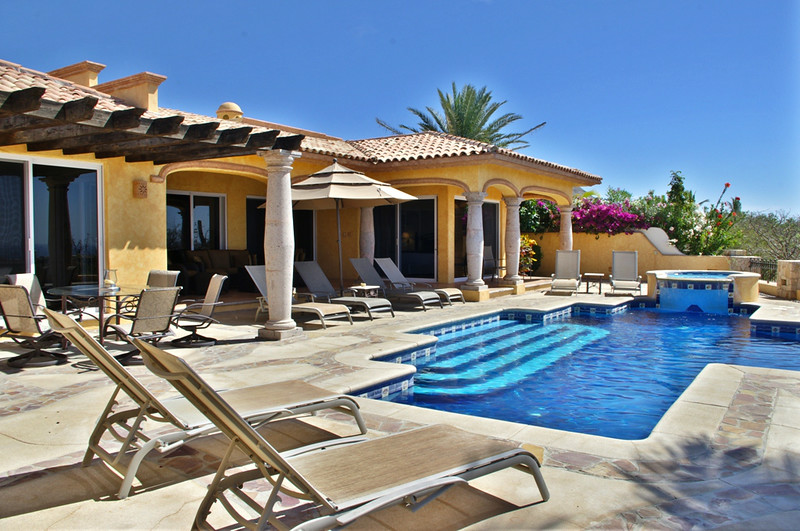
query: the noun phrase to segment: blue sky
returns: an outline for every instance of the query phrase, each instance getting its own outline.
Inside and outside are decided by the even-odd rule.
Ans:
[[[745,210],[800,210],[800,2],[787,0],[751,1],[491,1],[406,1],[202,2],[139,1],[135,2],[17,2],[4,4],[3,58],[43,72],[87,59],[108,65],[101,75],[101,82],[148,70],[169,77],[159,90],[160,105],[211,115],[222,101],[236,101],[249,116],[356,140],[390,134],[374,122],[377,116],[395,125],[414,121],[406,107],[439,106],[436,89],[469,83],[490,88],[495,99],[509,101],[501,110],[523,115],[517,131],[546,121],[548,125],[532,134],[523,153],[597,174],[605,180],[596,190],[603,194],[609,186],[625,188],[635,195],[666,192],[671,170],[681,170],[698,199],[716,200],[726,181],[732,184],[729,194],[741,197]]]

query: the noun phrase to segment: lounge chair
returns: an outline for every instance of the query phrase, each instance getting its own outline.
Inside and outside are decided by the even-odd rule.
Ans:
[[[130,342],[135,337],[156,343],[162,339],[173,334],[170,329],[180,289],[178,286],[169,288],[159,288],[145,289],[136,297],[138,301],[133,313],[118,313],[108,316],[103,324],[102,333],[105,337],[112,330],[118,337]],[[135,349],[129,352],[117,356],[117,360],[124,364],[133,362],[138,351]],[[124,328],[117,323],[121,320],[126,320],[131,322],[129,330]]]
[[[184,361],[154,346],[142,343],[140,347],[147,366],[153,373],[166,379],[230,439],[228,450],[197,512],[194,526],[204,528],[213,503],[218,500],[240,526],[262,529],[269,523],[281,529],[275,507],[281,493],[312,502],[322,516],[305,522],[294,529],[328,529],[346,525],[369,513],[398,504],[404,504],[412,510],[416,510],[452,486],[513,466],[533,476],[542,500],[549,500],[549,494],[534,453],[513,442],[475,434],[445,425],[428,426],[354,443],[294,454],[280,453],[245,421],[236,409],[220,396]],[[240,485],[258,479],[268,482],[272,490],[263,506],[244,492]],[[238,451],[252,459],[255,468],[226,475],[231,455]],[[236,508],[229,499],[234,497],[243,502],[244,509]],[[248,509],[258,513],[255,526],[250,520],[252,516],[244,512]]]
[[[612,251],[612,272],[610,279],[612,289],[612,293],[618,290],[625,291],[636,291],[641,295],[641,277],[638,273],[638,251]]]
[[[213,316],[214,311],[221,303],[219,297],[224,282],[228,277],[224,275],[214,274],[209,283],[205,297],[202,302],[189,300],[185,301],[188,305],[173,318],[172,323],[177,327],[189,331],[188,335],[172,340],[172,344],[179,347],[196,347],[211,346],[216,343],[216,339],[198,334],[197,330],[207,328],[212,324],[219,323]]]
[[[555,273],[552,274],[551,291],[569,291],[576,293],[581,282],[580,265],[580,250],[557,250],[555,261]]]
[[[295,262],[295,267],[309,291],[312,302],[321,299],[330,303],[342,304],[352,309],[357,308],[366,312],[371,320],[373,320],[372,312],[390,312],[394,318],[394,313],[392,305],[388,299],[375,297],[338,296],[336,291],[316,261]]]
[[[302,313],[311,314],[317,317],[322,324],[323,329],[327,329],[326,319],[347,318],[352,326],[352,317],[347,306],[340,304],[310,302],[306,303],[292,302],[291,313]],[[265,265],[246,265],[245,267],[262,296],[258,298],[259,308],[257,309],[255,319],[262,313],[268,313],[268,302]]]
[[[95,454],[124,478],[117,496],[121,499],[127,497],[142,461],[150,451],[156,450],[163,454],[174,450],[192,439],[217,432],[215,425],[183,398],[159,399],[123,366],[78,323],[68,316],[49,310],[44,310],[52,328],[62,334],[112,380],[116,386],[90,437],[87,451],[83,460],[83,466],[88,466]],[[362,436],[368,431],[354,399],[341,395],[333,395],[327,391],[301,381],[287,381],[219,392],[219,396],[236,408],[250,424],[257,425],[287,417],[329,409],[345,412],[353,417]],[[103,447],[103,436],[106,432],[122,445],[115,454]],[[119,404],[120,392],[134,402],[131,409],[120,409]],[[145,420],[158,423],[151,429],[146,431]],[[163,423],[171,424],[174,429],[165,431]],[[126,454],[135,452],[132,457]]]
[[[500,272],[500,261],[494,257],[493,248],[489,245],[484,246],[483,263],[483,276],[485,279],[488,275],[493,280],[498,277],[499,280]]]
[[[375,261],[387,276],[394,288],[404,292],[415,290],[417,285],[422,285],[428,288],[435,293],[445,302],[451,305],[453,300],[460,300],[465,304],[463,294],[459,288],[433,288],[429,283],[416,283],[411,281],[406,278],[391,258],[376,258]]]
[[[387,289],[383,279],[369,260],[365,258],[351,258],[350,260],[360,277],[366,284],[379,286],[379,289],[386,297]],[[443,308],[443,304],[439,294],[432,291],[403,291],[392,287],[387,292],[391,294],[412,300],[422,307],[425,312],[427,310],[427,306],[437,304]]]
[[[33,349],[28,352],[11,358],[7,360],[8,367],[19,368],[27,365],[36,366],[41,366],[66,363],[68,357],[64,354],[43,350],[60,339],[53,330],[43,325],[46,318],[42,312],[45,307],[34,304],[26,287],[22,285],[8,285],[2,284],[0,288],[0,309],[5,325],[5,330],[0,333],[0,337],[9,337],[23,347]]]

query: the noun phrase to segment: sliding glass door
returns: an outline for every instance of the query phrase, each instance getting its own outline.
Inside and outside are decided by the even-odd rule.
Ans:
[[[3,206],[0,210],[0,274],[35,272],[43,286],[61,286],[78,283],[98,283],[101,264],[98,195],[98,170],[76,167],[67,167],[55,164],[40,164],[29,161],[0,161],[0,200]]]
[[[422,198],[397,205],[376,207],[373,212],[375,236],[375,258],[387,257],[392,258],[406,277],[424,280],[436,280],[437,249],[436,244],[436,198]]]

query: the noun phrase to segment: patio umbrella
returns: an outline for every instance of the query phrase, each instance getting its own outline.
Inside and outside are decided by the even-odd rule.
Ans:
[[[334,159],[333,164],[297,183],[292,186],[292,200],[294,209],[303,210],[313,210],[336,209],[337,221],[337,243],[338,247],[340,291],[343,290],[343,277],[340,208],[375,206],[394,204],[416,199],[416,197],[398,190],[387,184],[369,177],[360,172],[341,165]]]

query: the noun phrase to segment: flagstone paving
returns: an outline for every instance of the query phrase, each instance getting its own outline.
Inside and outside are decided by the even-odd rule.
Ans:
[[[360,399],[371,436],[400,431],[437,421],[545,447],[543,473],[553,496],[548,503],[529,505],[533,488],[522,475],[509,470],[474,482],[478,488],[492,495],[483,506],[473,492],[458,492],[424,512],[435,520],[416,520],[418,527],[629,529],[794,529],[800,513],[800,373],[712,364],[703,372],[665,416],[646,441],[622,441]],[[0,529],[103,528],[184,529],[190,527],[196,508],[226,446],[223,436],[206,437],[167,455],[151,454],[143,465],[144,486],[123,502],[113,498],[117,479],[96,461],[86,469],[80,466],[89,432],[111,389],[105,377],[75,355],[67,365],[0,372]],[[342,393],[382,372],[403,371],[403,367],[352,360],[411,346],[426,339],[401,333],[405,330],[505,307],[551,308],[580,299],[608,304],[608,298],[585,294],[567,299],[536,293],[426,312],[400,312],[397,319],[386,318],[332,326],[329,330],[310,330],[305,338],[281,344],[250,342],[257,329],[247,324],[218,327],[219,347],[177,350],[216,387],[228,387],[299,378]],[[336,432],[350,421],[346,416],[333,413],[306,420]],[[170,386],[139,367],[130,369],[157,393],[172,394]],[[290,520],[308,516],[301,502],[285,498],[284,505]],[[365,526],[389,527],[396,516],[392,511],[368,521]],[[244,489],[261,498],[269,494],[265,484],[247,484]],[[0,357],[9,357],[19,351],[0,342]],[[435,515],[452,515],[455,510],[461,517],[444,522]],[[213,523],[230,524],[224,512]],[[800,322],[800,304],[790,312]]]

